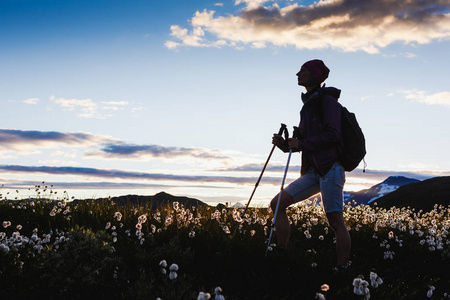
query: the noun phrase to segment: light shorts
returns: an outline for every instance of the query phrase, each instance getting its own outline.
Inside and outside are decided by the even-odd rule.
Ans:
[[[328,172],[322,177],[317,174],[312,168],[306,173],[288,185],[284,190],[294,199],[294,203],[304,200],[320,192],[322,196],[322,200],[325,212],[327,213],[336,212],[342,212],[344,203],[343,188],[345,181],[345,173],[344,169],[337,161]]]

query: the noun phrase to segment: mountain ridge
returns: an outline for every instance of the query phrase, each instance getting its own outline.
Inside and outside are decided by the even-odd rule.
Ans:
[[[375,185],[367,189],[362,190],[357,192],[344,192],[344,201],[354,206],[362,204],[369,204],[378,199],[393,192],[402,186],[404,186],[416,182],[421,181],[413,178],[409,178],[402,176],[390,176],[382,182]]]
[[[443,176],[441,177],[435,177],[406,185],[400,187],[395,191],[384,196],[376,200],[372,205],[376,205],[383,208],[398,207],[409,207],[425,211],[430,211],[437,205],[450,206],[450,176]]]

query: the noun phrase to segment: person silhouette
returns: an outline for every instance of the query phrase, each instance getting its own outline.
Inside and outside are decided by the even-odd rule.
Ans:
[[[344,200],[343,195],[343,189],[345,181],[345,170],[339,162],[340,119],[341,105],[337,101],[340,95],[340,90],[333,87],[327,87],[321,85],[328,77],[330,71],[322,60],[314,59],[303,64],[297,74],[298,84],[307,90],[301,96],[303,103],[300,113],[300,122],[298,129],[297,138],[289,138],[285,140],[280,134],[273,134],[272,143],[284,152],[301,152],[301,176],[290,184],[278,194],[273,199],[269,205],[274,213],[279,199],[280,203],[275,221],[278,246],[282,248],[287,248],[289,244],[290,226],[286,212],[286,208],[293,204],[306,199],[320,192],[324,209],[329,223],[335,233],[336,241],[337,263],[340,267],[347,267],[349,263],[351,247],[351,239],[344,220],[343,213]]]

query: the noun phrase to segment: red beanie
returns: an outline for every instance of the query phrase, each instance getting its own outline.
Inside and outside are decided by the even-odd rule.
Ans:
[[[326,80],[330,71],[325,65],[323,61],[322,60],[314,59],[316,60],[311,60],[303,64],[303,65],[311,74],[311,75],[319,84]]]

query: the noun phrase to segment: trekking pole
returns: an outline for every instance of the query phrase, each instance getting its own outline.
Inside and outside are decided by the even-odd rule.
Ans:
[[[244,216],[247,210],[255,192],[259,184],[265,170],[273,153],[276,146],[277,145],[273,145],[273,146],[265,164],[257,181],[254,188],[252,193],[244,210],[242,216]],[[278,135],[281,135],[286,129],[286,125],[282,123],[280,129],[278,133]]]
[[[282,182],[275,211],[274,213],[274,217],[272,223],[271,229],[267,246],[265,256],[266,258],[268,253],[274,228],[277,215],[282,194],[282,193],[284,189],[284,185],[287,174],[288,169],[292,153],[292,149],[289,149],[289,153],[287,162]],[[294,133],[293,137],[295,138],[297,134],[298,130],[294,126]],[[288,134],[289,136],[287,129],[284,130],[286,141],[288,138]]]

